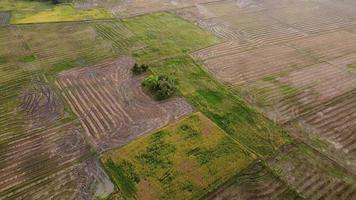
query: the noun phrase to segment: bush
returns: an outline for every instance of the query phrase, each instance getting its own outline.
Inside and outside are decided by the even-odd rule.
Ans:
[[[133,74],[136,75],[143,74],[141,73],[147,72],[148,68],[149,68],[148,65],[143,64],[141,65],[137,65],[139,64],[135,63],[132,69]]]
[[[166,99],[170,97],[175,93],[176,89],[176,81],[173,79],[167,76],[159,76],[151,75],[144,79],[144,82],[143,80],[142,85],[146,88],[154,95],[157,100],[162,100]]]

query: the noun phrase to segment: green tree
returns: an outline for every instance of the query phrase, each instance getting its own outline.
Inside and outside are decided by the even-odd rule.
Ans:
[[[147,71],[149,67],[149,66],[145,64],[140,65],[139,66],[136,62],[132,68],[132,71],[134,75],[137,75],[147,72]]]
[[[176,82],[173,78],[166,76],[159,76],[151,75],[144,79],[144,82],[143,80],[142,85],[146,88],[154,95],[157,100],[163,100],[173,96],[177,89],[176,86]]]

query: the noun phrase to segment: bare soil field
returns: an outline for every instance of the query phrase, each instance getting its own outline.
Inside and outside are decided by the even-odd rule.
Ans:
[[[97,160],[93,159],[88,159],[80,163],[74,163],[71,165],[48,176],[35,179],[32,183],[24,185],[12,190],[5,195],[1,195],[0,199],[39,199],[37,200],[46,199],[73,199],[90,200],[96,197],[105,196],[113,192],[113,186],[109,178],[102,169]]]
[[[294,41],[288,44],[293,47],[309,54],[323,61],[328,61],[335,58],[356,52],[356,33],[349,31],[345,30],[341,30],[335,32],[324,34],[317,36]]]
[[[132,75],[131,69],[135,61],[129,57],[119,57],[121,58],[109,60],[93,66],[80,69],[67,71],[58,75],[58,80],[57,84],[61,89],[63,94],[76,114],[78,115],[87,135],[95,146],[100,150],[111,148],[123,145],[136,138],[144,134],[159,128],[175,120],[192,112],[192,108],[184,99],[176,98],[162,102],[158,102],[154,100],[143,91],[141,84],[143,77],[137,77]]]
[[[237,93],[273,120],[286,127],[293,136],[303,140],[310,145],[329,156],[354,173],[356,162],[354,154],[355,150],[355,94],[356,85],[355,68],[356,36],[355,32],[356,18],[356,7],[351,1],[334,1],[330,0],[310,1],[301,1],[285,0],[281,1],[263,0],[254,1],[220,1],[177,10],[177,14],[222,38],[224,42],[192,53],[193,57],[203,62],[209,71],[221,81],[235,88]],[[330,187],[341,191],[335,195],[329,190],[320,195],[314,190],[310,191],[305,189],[312,186],[298,188],[308,182],[303,180],[294,185],[294,179],[284,179],[304,197],[311,198],[335,198],[348,199],[355,195],[354,189],[347,193],[351,186],[344,186],[340,183]],[[317,178],[314,183],[320,184],[319,189],[335,182],[330,180],[324,183]],[[241,190],[234,185],[235,189],[227,189],[229,196],[231,191]],[[236,195],[243,195],[240,191]]]
[[[10,13],[8,12],[0,12],[0,25],[4,25],[8,24],[10,17]]]
[[[237,54],[220,56],[212,59],[208,59],[204,61],[207,68],[220,79],[234,85],[239,85],[258,80],[267,76],[270,76],[293,70],[316,63],[317,61],[311,57],[302,53],[295,49],[284,45],[278,45],[263,48],[259,48],[254,50],[243,52]]]
[[[356,80],[353,74],[346,71],[346,64],[342,69],[340,66],[336,67],[327,63],[322,63],[286,73],[275,78],[273,77],[268,78],[248,84],[244,85],[242,90],[250,101],[269,111],[266,113],[271,113],[270,117],[278,121],[283,123],[299,116],[311,110],[315,107],[321,104],[327,104],[327,102],[339,96],[352,91],[356,88]]]
[[[34,130],[25,134],[27,135],[18,140],[1,145],[1,169],[0,174],[1,178],[0,187],[0,196],[5,197],[13,192],[11,192],[15,188],[22,187],[31,183],[36,182],[37,179],[45,177],[76,161],[89,152],[89,146],[85,144],[85,142],[80,133],[80,129],[76,128],[71,122],[66,124],[49,128],[43,131]]]
[[[355,89],[354,91],[347,93],[344,95],[336,97],[324,104],[314,107],[312,111],[307,114],[300,116],[297,120],[293,121],[288,124],[291,129],[305,129],[311,133],[309,137],[317,136],[317,137],[321,138],[331,144],[334,148],[342,153],[338,160],[348,160],[352,162],[348,163],[354,169],[356,165],[355,163],[356,159],[355,155],[356,149],[356,141],[355,134],[356,128],[355,93]]]
[[[346,171],[337,164],[313,149],[301,143],[287,146],[281,149],[280,153],[276,154],[273,158],[267,161],[267,165],[276,172],[281,179],[282,180],[287,183],[299,193],[304,199],[353,199],[356,193],[355,176]]]
[[[64,106],[60,98],[48,84],[40,80],[32,79],[26,90],[23,91],[20,96],[20,101],[19,110],[23,111],[26,115],[25,123],[27,124],[27,129],[34,127],[43,126],[51,123],[56,121],[56,120],[60,119],[64,112]]]
[[[260,161],[256,161],[250,165],[250,166],[217,190],[207,195],[205,199],[208,200],[243,199],[266,199],[280,199],[291,200],[302,199],[298,194],[290,188],[281,180],[276,176]]]

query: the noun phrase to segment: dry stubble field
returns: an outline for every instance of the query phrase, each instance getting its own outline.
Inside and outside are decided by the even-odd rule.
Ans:
[[[356,46],[356,35],[354,29],[356,22],[356,7],[349,2],[325,0],[315,1],[294,1],[290,0],[282,1],[252,1],[221,1],[202,4],[198,6],[177,10],[177,14],[222,38],[225,42],[193,53],[194,57],[202,61],[210,72],[223,82],[234,87],[237,92],[272,119],[288,128],[291,133],[322,151],[327,151],[330,156],[339,161],[350,170],[354,171],[356,164],[355,156],[356,144],[355,132],[356,128],[356,122],[354,106],[354,95],[356,88],[356,80],[354,71]],[[341,155],[345,159],[339,159]]]

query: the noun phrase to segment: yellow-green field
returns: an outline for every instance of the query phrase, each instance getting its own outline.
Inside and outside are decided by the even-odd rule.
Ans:
[[[72,21],[90,20],[97,19],[105,19],[112,18],[112,15],[103,9],[98,9],[82,10],[74,8],[72,4],[60,4],[54,5],[48,2],[32,1],[28,1],[22,0],[18,1],[12,0],[1,0],[0,5],[0,11],[11,11],[11,16],[10,23],[13,24],[39,23],[49,22]]]
[[[247,166],[254,160],[254,156],[249,153],[242,147],[224,133],[224,131],[217,126],[201,113],[196,113],[159,131],[137,140],[119,149],[107,153],[101,158],[107,171],[111,176],[122,195],[129,199],[195,199],[200,198],[208,192],[214,190],[218,186]]]

